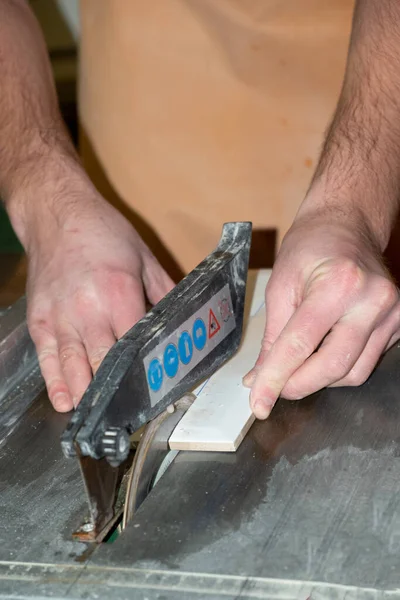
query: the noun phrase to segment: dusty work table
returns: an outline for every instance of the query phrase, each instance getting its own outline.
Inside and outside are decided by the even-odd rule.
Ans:
[[[56,414],[50,406],[37,369],[32,348],[22,322],[23,304],[0,319],[0,366],[4,391],[0,397],[0,598],[145,598],[152,599],[207,598],[272,598],[326,600],[400,598],[400,348],[395,347],[386,355],[369,381],[361,387],[325,390],[301,402],[279,402],[268,421],[255,423],[237,452],[230,454],[180,452],[124,532],[114,543],[101,545],[89,554],[85,545],[72,541],[70,535],[85,513],[85,499],[77,464],[62,456],[59,439],[69,416]],[[25,369],[12,386],[12,373],[23,364]]]

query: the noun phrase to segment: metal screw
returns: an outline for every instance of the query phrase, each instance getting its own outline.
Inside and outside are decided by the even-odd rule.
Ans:
[[[88,523],[83,523],[80,529],[82,532],[89,533],[94,530],[94,524],[91,522],[86,522]]]

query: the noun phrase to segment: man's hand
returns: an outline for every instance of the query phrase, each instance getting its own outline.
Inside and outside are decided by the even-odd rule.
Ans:
[[[304,218],[296,221],[284,240],[266,291],[266,327],[261,351],[255,367],[244,379],[244,384],[251,387],[250,405],[258,418],[267,418],[279,395],[293,400],[302,398],[326,386],[354,386],[362,384],[370,375],[381,354],[400,338],[400,309],[399,294],[381,260],[379,251],[371,241],[367,233],[352,226],[324,218]]]
[[[380,257],[387,244],[399,209],[400,187],[400,102],[398,93],[400,82],[400,3],[396,0],[356,0],[351,39],[344,82],[337,108],[327,136],[312,184],[292,227],[284,240],[266,291],[267,321],[262,349],[255,368],[245,378],[244,383],[251,387],[251,405],[257,417],[266,418],[279,395],[292,399],[301,398],[326,386],[359,385],[367,379],[382,353],[400,338],[400,308],[398,291],[388,275]]]
[[[101,362],[112,345],[145,314],[145,292],[149,301],[155,305],[173,286],[173,282],[161,267],[130,224],[112,207],[94,192],[91,199],[83,199],[85,206],[84,214],[80,213],[76,205],[65,218],[57,223],[48,215],[46,221],[46,233],[42,230],[31,241],[28,247],[29,268],[28,273],[28,323],[30,332],[37,349],[41,370],[46,382],[49,397],[56,410],[62,412],[70,410],[77,405]]]
[[[85,174],[65,129],[59,111],[51,68],[43,36],[28,3],[24,0],[9,0],[0,3],[0,136],[0,197],[4,202],[14,228],[27,253],[29,265],[28,278],[28,326],[38,351],[39,359],[51,401],[58,411],[67,411],[77,404],[103,358],[111,346],[145,313],[144,291],[150,302],[156,303],[171,289],[173,283],[129,223],[98,194]]]

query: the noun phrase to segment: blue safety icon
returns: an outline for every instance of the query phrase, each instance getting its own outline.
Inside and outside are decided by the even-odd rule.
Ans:
[[[199,318],[194,322],[192,330],[193,340],[196,349],[200,351],[204,348],[207,340],[207,332],[205,324],[203,319]]]
[[[193,343],[190,334],[185,330],[181,335],[178,344],[179,355],[180,359],[184,365],[188,365],[191,360],[193,355]]]
[[[177,373],[179,366],[179,358],[177,349],[174,344],[168,344],[164,352],[164,359],[163,359],[165,371],[169,378],[173,378]]]
[[[147,377],[150,388],[156,393],[161,387],[163,379],[163,371],[161,363],[156,357],[150,363],[148,368]]]

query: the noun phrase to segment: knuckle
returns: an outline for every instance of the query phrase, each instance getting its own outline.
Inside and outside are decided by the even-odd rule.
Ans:
[[[287,383],[282,391],[281,395],[284,399],[288,400],[293,401],[299,400],[305,397],[306,394],[299,388],[296,384],[289,381]]]
[[[134,282],[132,275],[128,273],[121,271],[116,271],[108,274],[107,278],[107,282],[110,290],[112,294],[118,296],[118,297],[122,296],[123,297],[127,295],[133,286]]]
[[[38,359],[39,365],[41,369],[46,369],[47,365],[52,362],[57,358],[57,352],[55,349],[46,347],[41,349],[38,353]]]
[[[79,345],[80,344],[71,343],[65,345],[61,347],[59,353],[59,357],[60,363],[62,368],[64,368],[70,364],[70,363],[84,358],[83,352]]]
[[[44,343],[45,339],[48,338],[52,329],[51,324],[49,319],[41,318],[37,318],[33,315],[27,318],[27,322],[30,336],[35,343]]]
[[[375,291],[376,303],[379,309],[383,310],[392,308],[399,300],[399,296],[398,291],[396,287],[391,281],[387,279],[383,279],[376,287]]]
[[[44,361],[53,358],[57,355],[56,350],[52,348],[45,347],[38,352],[38,357],[39,361]]]
[[[350,259],[344,259],[332,266],[332,276],[336,287],[344,294],[351,294],[360,290],[364,286],[366,275],[362,268],[357,263]]]
[[[263,349],[267,349],[271,347],[273,344],[276,338],[271,332],[267,331],[265,331],[262,341],[262,347]]]
[[[370,374],[370,372],[361,371],[357,369],[351,369],[343,381],[343,385],[354,387],[357,387],[361,385],[366,382]]]
[[[107,354],[109,350],[109,347],[99,347],[94,351],[90,353],[89,360],[90,364],[92,367],[97,369]]]
[[[399,304],[398,302],[393,311],[393,319],[394,327],[398,327],[400,324],[400,302]]]
[[[276,336],[274,336],[269,332],[265,332],[262,341],[259,355],[257,361],[256,365],[262,364],[262,363],[269,352],[269,351],[273,345],[276,339]]]
[[[350,371],[352,366],[352,358],[350,353],[335,356],[331,358],[326,366],[326,370],[331,380],[337,381],[341,379],[347,375]]]
[[[311,343],[307,340],[303,338],[298,336],[294,336],[287,345],[286,350],[286,356],[293,362],[305,360],[313,353],[314,349]]]
[[[84,313],[88,312],[92,313],[94,308],[97,306],[99,297],[96,293],[95,289],[87,285],[77,290],[76,290],[73,296],[73,304],[76,308],[79,313]]]

